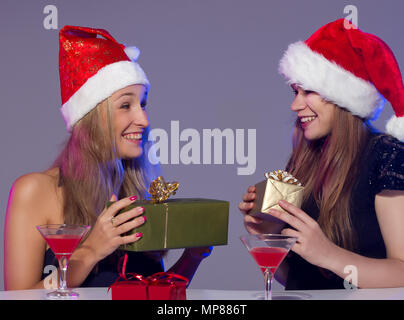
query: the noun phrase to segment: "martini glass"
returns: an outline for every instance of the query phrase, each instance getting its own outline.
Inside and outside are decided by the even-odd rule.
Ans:
[[[264,274],[265,286],[265,300],[272,300],[272,285],[273,277],[279,266],[286,256],[298,238],[277,234],[257,234],[255,235],[250,234],[239,237]]]
[[[49,224],[45,225],[41,225],[36,227],[46,241],[58,260],[60,269],[61,270],[60,277],[59,288],[55,291],[51,292],[47,294],[47,299],[58,300],[70,300],[78,298],[79,294],[68,289],[66,283],[66,275],[69,259],[77,246],[90,228],[90,226],[80,225],[54,224]]]

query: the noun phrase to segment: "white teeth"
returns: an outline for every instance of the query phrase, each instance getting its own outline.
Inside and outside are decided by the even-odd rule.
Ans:
[[[130,133],[132,134],[128,134],[124,135],[124,138],[130,140],[140,140],[142,138],[142,134],[138,133]]]
[[[309,122],[315,119],[317,117],[313,116],[311,117],[302,117],[300,120],[301,123],[304,123]]]

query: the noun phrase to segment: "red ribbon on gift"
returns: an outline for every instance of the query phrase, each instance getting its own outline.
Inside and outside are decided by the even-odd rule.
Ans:
[[[189,282],[187,278],[178,274],[171,272],[159,272],[145,278],[143,275],[135,273],[126,273],[126,266],[128,257],[126,253],[124,257],[123,256],[122,268],[120,271],[119,268],[120,262],[118,265],[118,270],[119,276],[112,285],[108,288],[108,292],[113,286],[122,281],[139,281],[146,285],[146,287],[151,286],[167,285],[170,287],[176,286],[176,281],[181,280],[179,281],[184,281],[184,285],[187,286]]]
[[[146,279],[149,283],[147,284],[152,285],[157,285],[163,283],[168,283],[172,284],[174,283],[173,279],[177,279],[185,281],[185,285],[188,285],[189,281],[186,277],[176,274],[172,272],[158,272],[146,278]]]
[[[126,253],[124,257],[123,258],[122,267],[121,271],[119,268],[120,262],[118,264],[118,271],[119,275],[118,277],[113,284],[109,286],[108,291],[116,284],[123,280],[126,281],[137,280],[143,282],[147,286],[149,282],[143,276],[143,275],[135,273],[130,273],[126,274],[126,268],[128,256]],[[122,257],[120,260],[121,261]]]

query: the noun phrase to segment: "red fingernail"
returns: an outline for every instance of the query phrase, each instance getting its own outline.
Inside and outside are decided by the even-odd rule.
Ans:
[[[146,220],[146,216],[143,216],[144,220],[145,223],[147,219]]]
[[[137,196],[133,196],[129,198],[132,202],[133,201],[137,199]]]
[[[139,238],[143,236],[143,233],[139,232],[140,233],[136,233],[135,236]]]

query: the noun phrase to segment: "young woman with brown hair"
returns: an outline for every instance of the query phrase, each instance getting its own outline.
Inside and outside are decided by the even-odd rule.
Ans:
[[[64,148],[50,169],[44,172],[27,174],[17,179],[11,190],[7,209],[5,229],[5,256],[4,281],[6,290],[44,288],[44,266],[57,264],[56,258],[36,229],[36,225],[51,224],[88,224],[92,226],[90,232],[70,258],[67,279],[68,286],[109,286],[116,280],[122,251],[117,250],[119,246],[139,240],[143,234],[123,235],[128,231],[145,223],[147,214],[141,206],[116,216],[119,210],[147,195],[147,187],[156,175],[147,159],[149,147],[147,138],[149,124],[146,109],[149,82],[137,61],[138,51],[135,47],[127,48],[117,42],[106,30],[67,26],[60,31],[60,45],[59,66],[62,96],[62,111],[70,136]],[[162,252],[142,253],[128,252],[126,271],[147,275],[163,271]],[[210,248],[186,249],[171,271],[181,274],[191,280],[202,259],[210,253]],[[107,200],[116,202],[106,209]]]
[[[345,287],[344,279],[348,276],[346,266],[356,267],[358,277],[356,285],[361,288],[392,287],[404,286],[404,213],[404,144],[398,140],[404,140],[404,90],[400,70],[392,52],[384,42],[373,35],[365,33],[356,28],[345,28],[347,21],[340,19],[321,28],[307,40],[290,45],[280,63],[280,71],[287,79],[295,94],[291,109],[297,114],[292,153],[285,169],[300,180],[305,189],[302,207],[298,208],[284,201],[278,203],[286,212],[271,210],[272,221],[264,221],[247,214],[254,205],[255,187],[250,186],[239,205],[247,230],[252,233],[279,233],[298,237],[297,241],[276,276],[286,289],[336,289]],[[384,102],[384,97],[390,102],[396,114],[387,122],[387,134],[378,133],[369,125],[369,120],[376,117]]]

